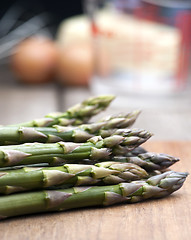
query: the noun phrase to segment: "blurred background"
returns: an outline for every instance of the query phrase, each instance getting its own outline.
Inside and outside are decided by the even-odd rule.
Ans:
[[[142,113],[136,123],[136,127],[144,128],[154,133],[153,139],[166,140],[191,140],[191,81],[190,77],[191,29],[191,6],[190,1],[162,0],[156,5],[160,1],[122,0],[111,1],[91,0],[50,1],[40,0],[30,2],[29,1],[0,1],[0,109],[1,113],[0,124],[4,125],[22,122],[35,118],[39,118],[50,112],[63,111],[74,104],[83,100],[90,96],[102,94],[114,94],[118,96],[109,109],[97,117],[120,112],[128,112],[135,109],[141,109]]]

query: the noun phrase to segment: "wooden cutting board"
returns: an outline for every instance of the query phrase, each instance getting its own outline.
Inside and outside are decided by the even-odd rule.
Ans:
[[[5,220],[0,222],[0,240],[38,240],[42,239],[51,240],[108,240],[159,240],[191,240],[191,183],[189,175],[184,185],[179,191],[166,198],[133,204],[116,205],[108,208],[92,208],[68,211],[60,213],[42,214],[14,218]],[[191,142],[150,142],[144,145],[150,151],[167,153],[180,158],[180,162],[176,163],[171,169],[179,171],[186,171],[191,173]]]

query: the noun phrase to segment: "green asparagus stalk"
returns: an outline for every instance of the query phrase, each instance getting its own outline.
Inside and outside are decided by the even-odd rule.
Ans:
[[[117,128],[128,127],[134,123],[140,112],[138,111],[134,111],[126,115],[120,115],[115,117],[113,116],[104,121],[101,121],[89,124],[84,124],[77,127],[73,126],[68,126],[64,127],[62,126],[56,125],[52,127],[14,127],[4,126],[0,127],[0,145],[19,144],[29,142],[39,142],[43,143],[63,141],[80,142],[88,141],[87,140],[95,135],[99,135],[104,137],[109,136],[115,132]]]
[[[15,216],[36,213],[59,211],[63,211],[69,209],[94,206],[107,206],[120,203],[133,203],[142,201],[147,199],[160,198],[167,196],[179,189],[183,184],[188,174],[184,173],[169,171],[152,177],[146,180],[134,181],[130,183],[122,183],[115,185],[103,186],[87,187],[76,187],[67,189],[57,190],[47,190],[35,192],[19,193],[0,197],[0,218],[2,219]]]
[[[49,127],[55,125],[60,125],[64,126],[71,125],[79,125],[85,123],[93,116],[99,113],[107,108],[111,102],[115,97],[111,95],[107,95],[105,96],[92,97],[70,108],[65,112],[61,113],[53,113],[47,114],[44,118],[40,119],[35,119],[31,121],[12,125],[9,126],[16,126],[35,127],[45,127],[43,126]]]
[[[61,186],[70,187],[84,185],[107,184],[117,184],[123,182],[128,182],[134,180],[143,179],[148,177],[148,173],[142,168],[134,164],[128,163],[123,163],[107,162],[107,165],[104,162],[97,165],[67,164],[61,166],[55,167],[46,167],[40,168],[30,167],[26,167],[16,170],[0,171],[0,194],[8,194],[16,192],[32,190],[33,189],[45,189],[49,187],[56,186]]]
[[[129,149],[133,149],[150,138],[152,134],[143,130],[134,130],[129,130],[126,132],[124,132],[124,136],[120,135],[113,135],[104,139],[99,136],[94,137],[90,139],[85,143],[62,142],[54,143],[28,143],[17,145],[0,146],[0,167],[14,166],[19,165],[24,165],[42,163],[47,163],[51,165],[56,165],[64,163],[67,163],[67,159],[71,164],[83,159],[92,159],[96,160],[103,159],[107,159],[112,152],[115,147],[122,146],[129,146]]]

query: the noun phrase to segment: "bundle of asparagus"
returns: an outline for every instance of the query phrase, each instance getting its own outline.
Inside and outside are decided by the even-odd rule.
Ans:
[[[68,209],[91,206],[103,205],[105,206],[123,202],[130,203],[136,202],[151,198],[159,198],[167,196],[180,188],[183,184],[188,174],[170,170],[169,167],[180,159],[165,154],[148,152],[140,146],[153,135],[149,132],[141,129],[129,128],[136,120],[141,111],[134,111],[127,114],[121,114],[104,118],[99,121],[91,123],[88,122],[93,116],[106,108],[114,98],[113,96],[102,96],[91,98],[69,109],[64,113],[49,114],[42,119],[9,126],[0,127],[0,219],[26,214],[51,211],[61,211]]]

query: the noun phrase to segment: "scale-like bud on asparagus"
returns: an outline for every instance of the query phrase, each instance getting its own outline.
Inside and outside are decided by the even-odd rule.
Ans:
[[[109,136],[115,132],[117,128],[125,127],[129,127],[135,121],[139,114],[139,111],[133,111],[133,112],[123,116],[121,115],[115,117],[111,117],[104,121],[97,122],[89,124],[84,124],[77,127],[73,126],[65,126],[67,127],[56,125],[52,127],[14,127],[4,126],[0,127],[0,145],[17,144],[31,142],[40,142],[44,143],[51,142],[65,141],[76,142],[84,142],[95,135],[99,135],[104,137]]]
[[[40,127],[58,125],[66,126],[69,125],[79,125],[85,123],[93,116],[99,113],[107,108],[111,102],[115,97],[111,95],[105,95],[107,96],[103,96],[93,97],[88,99],[70,108],[65,112],[61,113],[51,113],[47,115],[43,118],[41,119],[37,119],[27,122],[12,125],[10,126],[15,126],[36,127]]]
[[[127,152],[129,153],[125,156],[136,156],[140,154],[147,153],[148,151],[144,148],[140,146],[134,149],[130,152]]]
[[[27,143],[19,145],[0,146],[0,167],[34,164],[43,163],[47,163],[51,165],[57,165],[63,163],[67,163],[67,159],[71,163],[78,162],[79,160],[86,159],[98,160],[101,159],[108,159],[108,157],[116,147],[121,146],[129,147],[130,150],[138,146],[149,138],[150,138],[151,134],[136,130],[135,133],[133,130],[128,132],[125,136],[119,135],[113,135],[104,139],[98,136],[91,138],[85,143],[62,142],[54,143]]]
[[[150,179],[139,181],[135,181],[128,183],[122,183],[115,185],[103,186],[87,187],[76,187],[67,189],[57,190],[48,190],[35,192],[19,193],[0,197],[0,218],[2,219],[14,216],[23,215],[42,212],[59,211],[63,211],[68,209],[72,209],[76,208],[94,206],[101,206],[99,205],[107,206],[119,203],[133,203],[141,201],[148,199],[159,198],[167,196],[180,188],[183,184],[188,174],[178,172],[171,171],[148,178]]]
[[[26,167],[16,170],[0,171],[0,194],[8,194],[16,192],[25,191],[33,189],[45,189],[49,187],[68,187],[84,185],[96,185],[94,184],[102,185],[117,184],[123,182],[129,182],[129,181],[147,178],[148,176],[147,172],[142,168],[134,164],[128,163],[103,162],[96,165],[70,164],[66,164],[62,166],[54,167],[46,167],[40,168],[30,167]]]

